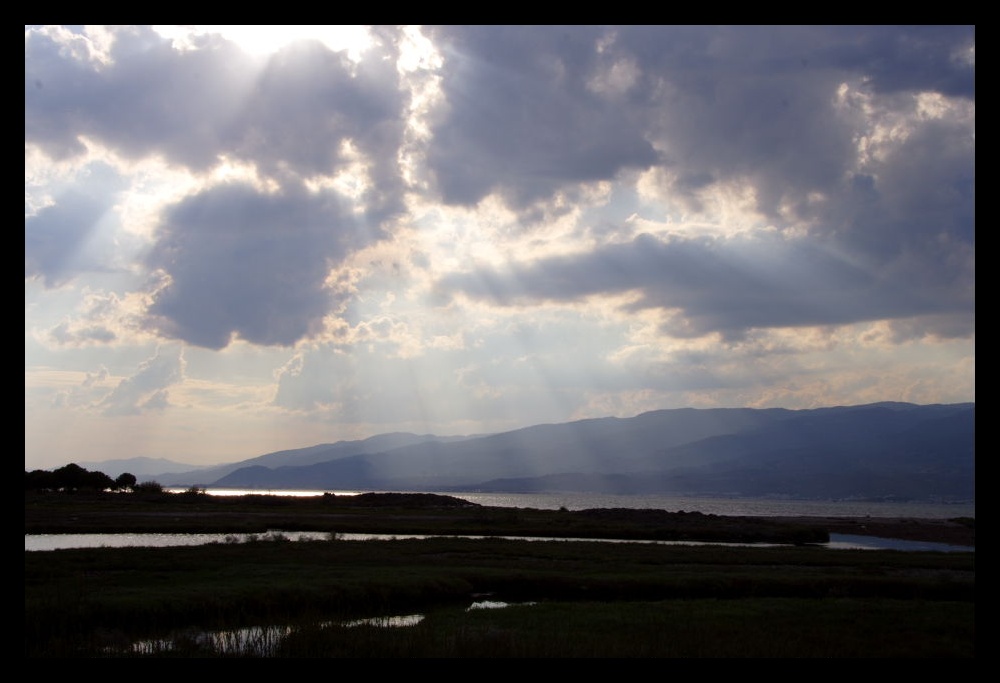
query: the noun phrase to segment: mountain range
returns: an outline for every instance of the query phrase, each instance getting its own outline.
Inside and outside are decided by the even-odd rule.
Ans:
[[[975,498],[975,403],[922,405],[884,402],[865,405],[798,410],[737,408],[656,410],[628,418],[609,417],[540,425],[495,434],[445,437],[392,432],[363,439],[274,452],[237,463],[180,472],[165,470],[150,477],[165,486],[197,486],[215,488],[402,491],[558,492],[568,491],[616,494],[657,494],[818,499],[969,501]],[[115,461],[116,469],[127,471],[129,460]]]

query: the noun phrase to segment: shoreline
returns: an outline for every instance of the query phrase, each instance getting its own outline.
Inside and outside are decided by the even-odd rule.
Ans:
[[[799,524],[811,524],[826,528],[829,533],[836,534],[879,537],[903,540],[942,543],[951,545],[975,547],[975,522],[965,523],[959,519],[893,517],[895,518],[857,517],[833,517],[789,516],[774,518],[785,522]]]
[[[731,515],[651,509],[597,508],[577,511],[485,506],[440,494],[380,493],[314,498],[255,496],[218,498],[199,493],[118,496],[98,493],[25,493],[25,533],[194,533],[255,533],[274,528],[360,533],[442,533],[647,539],[652,540],[717,540],[729,538],[741,541],[782,539],[805,542],[821,533],[873,537],[975,547],[975,517],[947,518],[789,515],[785,516]]]

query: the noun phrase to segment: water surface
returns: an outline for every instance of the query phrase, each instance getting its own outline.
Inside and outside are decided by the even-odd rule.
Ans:
[[[167,547],[260,541],[316,541],[321,540],[372,541],[433,538],[435,535],[407,534],[383,534],[273,531],[263,534],[176,534],[154,533],[90,534],[25,534],[25,551],[47,551],[78,548]],[[829,543],[819,545],[832,549],[851,549],[962,552],[975,552],[974,547],[853,535],[831,534]],[[623,539],[595,539],[538,537],[446,536],[453,538],[483,539],[488,538],[508,538],[514,540],[545,541],[584,541],[614,543],[646,543],[664,545],[709,545],[739,547],[777,547],[782,544],[764,543],[731,543],[688,541],[666,541]]]

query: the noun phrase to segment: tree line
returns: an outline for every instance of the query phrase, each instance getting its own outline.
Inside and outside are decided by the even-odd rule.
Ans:
[[[90,471],[74,463],[52,470],[41,470],[25,471],[25,491],[49,490],[60,491],[88,490],[95,491],[161,491],[162,487],[157,482],[148,482],[138,483],[136,476],[126,471],[114,479],[101,471]]]

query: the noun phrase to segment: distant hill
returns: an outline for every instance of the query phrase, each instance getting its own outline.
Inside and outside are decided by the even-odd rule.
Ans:
[[[98,462],[77,462],[76,464],[90,471],[99,471],[113,478],[123,473],[128,472],[140,478],[152,475],[161,475],[165,473],[174,473],[189,472],[199,468],[191,464],[177,462],[161,458],[137,457],[136,458],[107,460]]]
[[[260,468],[267,470],[286,467],[301,467],[362,454],[377,453],[392,449],[430,442],[440,443],[461,441],[473,437],[452,436],[444,437],[395,432],[378,435],[362,440],[337,442],[296,449],[278,451],[234,463],[194,470],[165,472],[156,480],[164,486],[203,486],[212,485],[238,470]],[[276,488],[263,482],[260,486],[246,488]]]
[[[967,501],[975,498],[975,404],[920,405],[888,402],[868,405],[801,410],[773,409],[682,409],[653,411],[630,418],[603,418],[534,426],[486,436],[450,437],[393,433],[367,439],[272,453],[222,467],[165,475],[156,479],[166,486],[396,491],[460,491],[650,493],[794,498]]]

